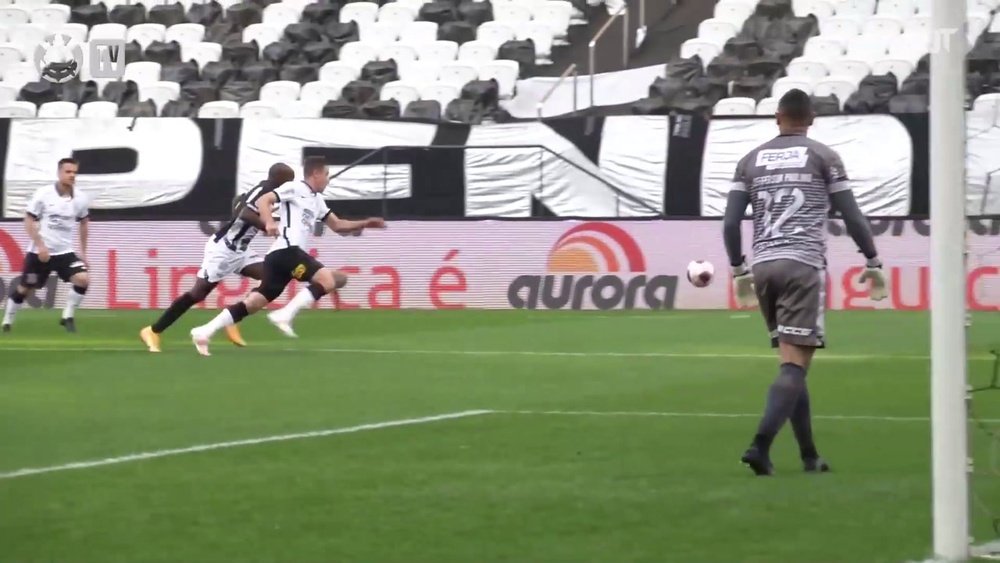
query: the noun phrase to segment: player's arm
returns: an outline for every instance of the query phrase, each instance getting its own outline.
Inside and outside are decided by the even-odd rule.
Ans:
[[[89,235],[89,208],[84,204],[78,212],[76,219],[79,224],[79,235],[80,249],[79,258],[85,263],[87,263],[87,254]]]
[[[239,218],[245,222],[260,230],[266,230],[266,225],[260,214],[252,209],[248,206],[244,205],[240,211]]]
[[[25,229],[29,237],[32,241],[41,261],[46,262],[49,256],[48,250],[40,233],[40,221],[43,211],[43,204],[37,192],[29,202],[25,214]]]
[[[385,223],[382,218],[371,218],[360,220],[348,220],[339,218],[334,212],[328,211],[322,222],[334,232],[344,235],[357,235],[367,228],[385,228]]]
[[[261,196],[257,201],[259,211],[257,219],[261,221],[261,230],[265,231],[270,236],[276,236],[278,232],[277,222],[273,219],[273,210],[279,199],[279,197],[275,190]]]
[[[861,283],[870,283],[870,297],[877,301],[887,297],[887,285],[868,220],[862,212],[850,187],[846,169],[839,155],[833,153],[829,157],[825,171],[831,206],[841,217],[848,233],[866,259],[865,270],[861,277]]]
[[[747,265],[742,250],[742,243],[741,224],[750,201],[748,177],[746,173],[746,156],[738,165],[731,185],[723,220],[723,238],[731,268],[733,279],[733,290],[739,304],[744,307],[753,306],[756,302],[756,295],[754,287],[752,274]]]

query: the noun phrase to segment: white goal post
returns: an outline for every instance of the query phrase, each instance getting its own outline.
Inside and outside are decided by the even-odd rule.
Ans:
[[[965,248],[966,215],[965,210],[965,112],[966,1],[934,0],[932,6],[932,32],[935,39],[931,56],[930,116],[931,266],[931,393],[933,512],[933,549],[936,557],[948,561],[965,561],[970,553],[969,461],[967,394],[967,359],[965,326],[966,306],[965,292],[966,278],[965,253],[958,250]]]

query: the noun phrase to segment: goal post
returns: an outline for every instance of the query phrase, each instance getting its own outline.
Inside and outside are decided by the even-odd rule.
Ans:
[[[964,252],[966,223],[965,204],[965,107],[966,3],[953,0],[933,0],[930,102],[931,237],[931,393],[933,512],[933,547],[936,558],[959,562],[968,558],[970,550],[969,469],[968,416],[966,401],[967,379],[965,318],[966,314],[966,272]]]

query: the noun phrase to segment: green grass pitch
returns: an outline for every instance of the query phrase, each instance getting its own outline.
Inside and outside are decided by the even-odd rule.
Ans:
[[[309,312],[299,317],[297,340],[283,338],[259,316],[243,323],[249,348],[236,349],[219,334],[208,359],[195,354],[186,332],[213,312],[193,311],[165,335],[163,354],[147,354],[136,335],[157,313],[81,311],[76,336],[60,332],[57,311],[27,311],[0,341],[0,561],[5,562],[626,562],[897,562],[922,559],[930,554],[929,317],[921,313],[865,312],[833,313],[828,316],[829,349],[820,353],[809,376],[818,445],[835,470],[827,475],[802,475],[792,434],[787,427],[775,444],[776,477],[755,479],[737,461],[750,439],[776,366],[759,317],[726,312],[596,313],[513,311],[391,312],[387,311]],[[1000,451],[980,429],[970,428],[977,467],[973,488],[983,507],[1000,512]],[[979,314],[970,330],[970,379],[978,385],[990,380],[992,347],[1000,344],[1000,314]],[[977,417],[1000,420],[999,390],[975,395]],[[977,507],[973,519],[977,541],[993,539],[990,517]],[[265,438],[327,430],[332,432],[269,441]],[[231,446],[183,452],[170,450],[217,444]],[[45,473],[17,474],[25,468],[55,469]],[[117,459],[150,451],[149,459]],[[92,461],[92,466],[72,469],[68,464]]]

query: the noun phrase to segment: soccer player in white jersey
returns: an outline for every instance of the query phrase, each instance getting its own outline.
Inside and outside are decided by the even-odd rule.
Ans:
[[[294,179],[294,171],[285,163],[276,163],[270,167],[267,178],[237,199],[234,206],[234,216],[206,242],[203,261],[193,287],[173,301],[154,324],[140,330],[140,338],[151,352],[160,352],[160,335],[192,307],[205,299],[226,276],[237,273],[245,277],[256,280],[262,279],[263,269],[262,258],[248,246],[259,232],[264,229],[264,222],[259,216],[257,201],[263,195]],[[226,327],[227,336],[232,343],[241,347],[247,345],[236,325]]]
[[[806,136],[815,116],[809,95],[794,89],[781,98],[776,116],[780,134],[749,153],[737,166],[724,217],[724,241],[732,269],[734,290],[739,303],[744,306],[759,304],[774,346],[779,349],[780,371],[767,396],[766,409],[749,449],[740,458],[757,475],[770,475],[774,472],[769,453],[772,440],[789,419],[799,445],[804,469],[808,472],[826,472],[830,466],[819,456],[812,435],[810,404],[805,378],[816,349],[825,347],[824,318],[826,271],[826,224],[831,207],[839,212],[851,237],[867,261],[860,282],[870,284],[870,298],[882,301],[887,295],[886,281],[869,226],[852,193],[843,162],[835,150]],[[740,225],[748,204],[752,204],[754,229],[752,270],[747,267],[742,251]]]
[[[208,344],[213,334],[219,330],[238,323],[248,316],[262,309],[270,302],[277,298],[292,279],[309,282],[307,289],[296,295],[287,307],[268,315],[268,319],[287,335],[294,336],[291,323],[297,312],[346,284],[347,276],[343,272],[326,267],[308,253],[304,248],[311,236],[315,224],[320,221],[335,232],[344,235],[357,235],[367,228],[385,228],[385,221],[379,217],[355,221],[340,219],[327,206],[321,195],[329,183],[329,170],[323,157],[307,157],[304,162],[304,177],[302,181],[289,182],[259,198],[258,207],[267,235],[277,237],[265,256],[262,283],[243,301],[225,309],[210,322],[191,330],[193,343],[200,354],[209,355]],[[272,216],[276,205],[280,221],[280,227]]]
[[[77,161],[71,158],[63,158],[58,163],[58,180],[55,185],[39,188],[28,202],[25,219],[25,227],[30,239],[20,283],[13,288],[8,299],[2,325],[2,332],[10,332],[17,312],[24,302],[36,289],[44,287],[50,274],[54,272],[62,281],[71,283],[72,287],[67,296],[60,323],[69,332],[76,332],[74,313],[84,298],[89,284],[86,256],[89,220],[86,196],[74,187],[79,166]],[[79,255],[73,251],[73,238],[74,224],[78,224],[80,251]]]

